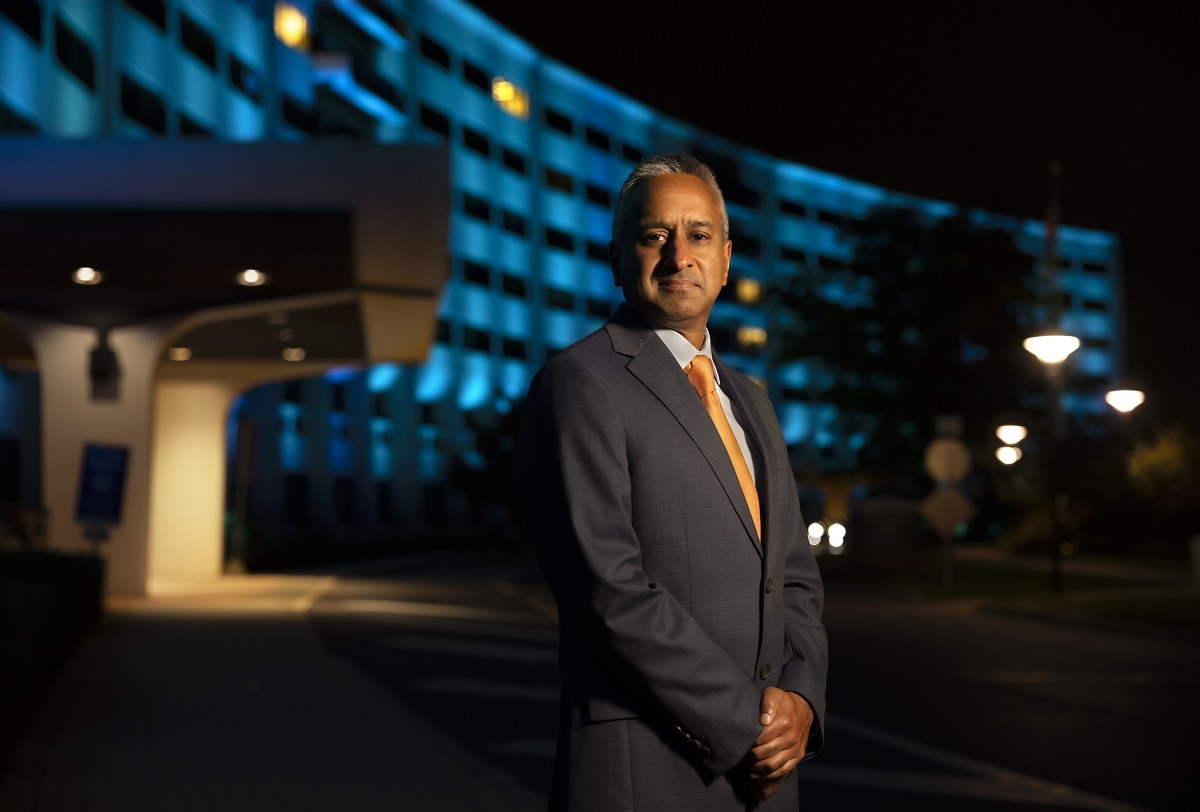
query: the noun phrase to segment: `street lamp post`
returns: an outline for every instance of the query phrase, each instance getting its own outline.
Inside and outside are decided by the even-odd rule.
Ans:
[[[1060,467],[1061,445],[1064,433],[1064,417],[1062,407],[1062,364],[1081,344],[1077,337],[1059,334],[1046,334],[1025,339],[1023,346],[1041,362],[1046,371],[1049,394],[1050,437],[1047,473],[1049,480],[1051,535],[1051,589],[1056,595],[1062,591],[1061,565],[1063,542],[1062,498],[1060,492]]]

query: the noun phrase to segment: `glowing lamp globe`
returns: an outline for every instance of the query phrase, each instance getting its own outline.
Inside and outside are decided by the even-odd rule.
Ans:
[[[1060,335],[1043,335],[1029,338],[1023,342],[1024,348],[1035,356],[1044,364],[1057,364],[1062,362],[1080,346],[1080,339],[1074,336]]]

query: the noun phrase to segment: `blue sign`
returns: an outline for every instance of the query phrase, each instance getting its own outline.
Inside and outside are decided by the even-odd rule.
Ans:
[[[84,448],[83,461],[75,520],[82,523],[118,525],[120,521],[129,450],[125,447],[87,444]]]

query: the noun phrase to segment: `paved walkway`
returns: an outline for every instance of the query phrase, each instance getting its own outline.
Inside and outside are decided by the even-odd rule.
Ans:
[[[498,812],[541,810],[543,801],[468,752],[404,706],[349,661],[331,659],[308,628],[304,613],[335,582],[328,576],[229,576],[211,581],[164,581],[153,585],[151,598],[109,599],[104,623],[83,643],[39,706],[0,781],[0,809],[4,812],[129,812],[309,810],[494,810]]]

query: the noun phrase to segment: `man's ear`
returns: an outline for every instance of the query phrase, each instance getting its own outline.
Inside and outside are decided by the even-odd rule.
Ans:
[[[614,240],[609,242],[609,262],[613,277],[615,287],[621,287],[622,283],[619,266],[619,258],[618,243]]]

